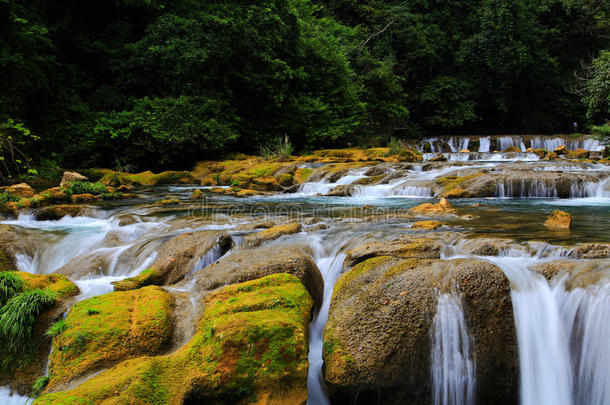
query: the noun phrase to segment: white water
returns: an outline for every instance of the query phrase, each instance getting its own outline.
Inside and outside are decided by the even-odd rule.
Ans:
[[[470,351],[473,343],[468,331],[459,297],[454,293],[449,294],[441,294],[438,299],[437,310],[433,320],[431,344],[431,369],[434,401],[435,405],[471,405],[475,404],[476,385],[475,366]]]
[[[322,240],[317,238],[310,241],[314,259],[322,275],[324,282],[324,286],[323,301],[320,309],[314,320],[310,323],[309,340],[309,350],[308,359],[309,363],[308,376],[308,394],[307,405],[328,405],[330,402],[327,396],[324,383],[322,370],[323,362],[322,354],[323,344],[323,330],[328,319],[331,297],[335,283],[343,268],[343,262],[345,258],[345,254],[339,253],[340,245],[326,243]]]
[[[479,148],[478,152],[484,153],[489,152],[490,152],[490,137],[483,137],[479,138]]]
[[[5,405],[22,405],[30,403],[33,399],[25,396],[21,396],[15,393],[12,396],[10,389],[6,387],[0,387],[0,404]]]

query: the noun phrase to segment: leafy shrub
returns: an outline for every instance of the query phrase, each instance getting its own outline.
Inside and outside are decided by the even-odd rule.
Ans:
[[[21,198],[8,192],[4,192],[0,193],[0,205],[4,205],[8,202],[18,202]]]
[[[34,397],[35,397],[39,396],[46,387],[48,384],[50,377],[48,376],[42,376],[36,380],[32,387],[32,393]]]
[[[610,146],[610,123],[606,123],[606,124],[599,126],[594,126],[593,128],[594,138],[598,140],[603,144],[607,146]]]
[[[99,195],[107,192],[106,186],[100,183],[92,183],[84,181],[74,181],[69,184],[65,190],[70,194],[83,194],[87,193],[88,194]]]
[[[8,271],[0,272],[0,308],[4,306],[7,301],[17,294],[23,291],[23,282],[20,277],[16,274]]]
[[[39,315],[44,308],[53,304],[56,300],[56,294],[49,290],[36,289],[23,292],[10,298],[0,310],[0,337],[6,349],[14,353],[22,353],[30,346],[33,329]]]
[[[56,322],[45,332],[45,336],[47,336],[51,338],[53,338],[57,336],[67,329],[67,325],[64,319],[61,319]]]

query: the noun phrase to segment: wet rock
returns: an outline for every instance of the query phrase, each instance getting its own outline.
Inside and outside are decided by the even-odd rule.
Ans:
[[[545,155],[544,160],[554,160],[558,158],[558,154],[554,152],[550,152]]]
[[[431,216],[446,216],[455,215],[455,211],[452,206],[446,198],[442,198],[439,202],[435,204],[429,203],[424,203],[410,209],[410,213],[414,215]]]
[[[29,198],[34,196],[35,192],[33,188],[26,183],[18,183],[20,184],[9,185],[11,186],[0,187],[0,192],[7,192],[13,195],[18,196],[22,198]]]
[[[170,295],[159,287],[150,286],[133,291],[111,293],[81,301],[73,306],[65,320],[65,329],[53,339],[53,350],[50,357],[49,370],[50,379],[47,388],[47,393],[59,390],[72,380],[98,370],[112,366],[127,359],[147,355],[157,354],[166,346],[172,336],[172,321],[171,316],[172,300]]]
[[[459,287],[469,329],[475,343],[472,349],[476,363],[478,399],[481,403],[513,404],[517,401],[518,358],[509,282],[500,270],[490,263],[468,259],[448,260],[398,259],[382,255],[360,263],[338,280],[333,293],[328,321],[324,333],[325,378],[334,403],[348,403],[356,396],[386,404],[418,404],[431,402],[430,359],[431,322],[436,311],[437,293],[451,290],[451,285]]]
[[[157,201],[152,205],[159,206],[163,206],[178,205],[180,202],[180,200],[176,199],[162,199]]]
[[[216,231],[197,231],[178,234],[167,239],[157,250],[157,258],[150,267],[137,276],[115,282],[115,290],[127,290],[153,284],[158,285],[173,284],[181,280],[195,269],[195,265],[199,259],[216,247],[220,248],[218,254],[222,254],[230,249],[233,243],[230,237],[224,234],[220,234]],[[137,248],[133,251],[137,256]]]
[[[86,193],[82,194],[78,194],[72,195],[69,200],[73,203],[82,203],[91,202],[99,200],[99,197],[89,193]]]
[[[468,153],[472,152],[468,149],[463,149],[458,152],[460,153]]]
[[[554,210],[551,214],[547,219],[543,225],[550,228],[559,229],[570,229],[572,220],[571,214],[558,210]]]
[[[382,166],[377,165],[369,168],[364,174],[367,176],[377,176],[384,175],[386,171],[384,167]]]
[[[287,273],[297,276],[314,300],[318,309],[321,303],[323,292],[323,280],[319,270],[313,261],[307,248],[296,245],[274,245],[261,247],[254,249],[239,249],[224,257],[204,270],[193,274],[195,291],[209,291],[226,285],[239,283],[267,276],[272,274]],[[191,280],[184,280],[178,286],[191,282]]]
[[[363,261],[380,256],[389,256],[399,258],[440,259],[441,244],[438,241],[426,238],[417,238],[405,237],[397,240],[386,242],[373,242],[358,246],[348,251],[344,263],[346,269],[350,268]]]
[[[599,243],[595,244],[586,244],[575,247],[570,254],[571,257],[586,259],[601,259],[610,258],[610,244],[604,243],[605,244]]]
[[[204,311],[197,325],[197,332],[185,346],[169,355],[153,357],[145,356],[125,361],[85,382],[73,389],[43,396],[36,401],[40,404],[51,404],[81,402],[94,398],[96,403],[112,402],[130,404],[175,403],[238,403],[303,404],[307,397],[307,358],[308,330],[311,317],[312,299],[296,277],[286,274],[277,274],[260,279],[224,288],[208,295],[203,303]]]
[[[588,151],[581,148],[574,150],[567,153],[568,158],[571,159],[585,159],[589,158],[589,151]]]
[[[192,192],[191,197],[193,199],[201,199],[203,196],[204,195],[201,189],[196,189]]]
[[[443,162],[447,161],[447,157],[442,154],[439,154],[433,157],[434,158],[429,159],[429,161],[434,162]]]
[[[565,155],[569,152],[568,148],[564,145],[561,145],[552,151],[558,155]]]
[[[470,193],[466,190],[459,187],[456,187],[444,193],[443,192],[443,197],[449,199],[464,198],[468,198],[470,197]]]
[[[431,221],[420,221],[413,223],[411,229],[435,230],[442,226],[442,223],[435,221],[429,220]]]
[[[264,243],[278,238],[281,236],[297,233],[301,231],[301,227],[300,223],[296,222],[274,226],[262,231],[252,234],[246,236],[245,239],[247,245],[253,247],[258,246]]]
[[[339,185],[331,190],[331,191],[323,195],[326,196],[351,196],[355,194],[356,189],[354,185]]]
[[[50,206],[44,207],[34,212],[38,220],[58,220],[66,216],[76,217],[79,216],[90,216],[95,212],[96,208],[92,206],[88,205],[54,205]]]
[[[556,261],[540,263],[531,267],[530,269],[539,273],[549,280],[557,278],[561,278],[569,291],[575,288],[588,288],[598,283],[602,280],[606,280],[610,271],[610,266],[607,260],[589,260],[585,261],[581,260],[556,260]]]
[[[502,151],[502,153],[517,153],[521,152],[521,149],[519,147],[515,146],[510,146]]]
[[[71,183],[77,181],[88,181],[88,178],[84,176],[79,173],[75,172],[66,171],[65,173],[64,171],[60,184],[60,188],[66,187],[67,186]]]

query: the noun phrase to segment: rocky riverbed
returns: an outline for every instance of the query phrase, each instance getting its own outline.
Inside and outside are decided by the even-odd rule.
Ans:
[[[105,403],[178,404],[218,403],[311,404],[425,403],[448,404],[606,404],[610,396],[608,337],[610,330],[610,167],[600,148],[584,139],[517,137],[468,137],[422,141],[417,149],[391,156],[388,150],[329,150],[288,161],[265,161],[244,155],[225,162],[202,162],[191,172],[127,174],[103,170],[81,170],[89,186],[34,190],[24,186],[4,190],[20,197],[7,203],[1,227],[0,330],[3,343],[0,376],[0,403],[21,403],[31,397],[39,404]],[[30,325],[17,316],[20,307],[35,302]],[[561,145],[572,151],[588,147],[587,156],[566,153],[545,159]],[[28,332],[16,342],[10,319]]]

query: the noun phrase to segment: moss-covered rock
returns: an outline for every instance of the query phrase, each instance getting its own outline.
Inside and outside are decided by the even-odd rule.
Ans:
[[[98,181],[103,184],[110,186],[117,187],[121,185],[132,185],[136,186],[145,185],[150,186],[172,184],[198,184],[200,181],[194,177],[192,173],[187,171],[167,171],[156,174],[150,171],[132,174],[133,173],[126,173],[105,169],[93,169],[90,171],[81,171],[89,177]]]
[[[205,301],[205,310],[192,340],[174,354],[156,357],[144,357],[124,362],[96,376],[74,389],[42,396],[35,404],[92,404],[106,403],[129,404],[169,404],[198,403],[221,404],[236,403],[301,404],[306,400],[308,331],[313,301],[296,277],[286,274],[276,274],[256,280],[223,288],[208,296]]]
[[[252,234],[246,236],[245,239],[248,246],[258,246],[264,243],[278,238],[282,236],[297,233],[301,231],[301,226],[299,222],[291,222],[291,223],[274,226],[268,229]]]
[[[437,221],[430,220],[426,221],[418,221],[412,224],[412,229],[432,230],[436,230],[442,226],[442,223],[441,223]]]
[[[88,205],[77,205],[60,204],[56,205],[52,205],[45,207],[41,208],[35,212],[35,214],[38,220],[57,220],[62,218],[65,216],[69,216],[73,217],[80,216],[91,215],[95,210],[94,206]]]
[[[372,242],[358,246],[348,251],[343,265],[348,268],[368,259],[380,256],[389,256],[399,258],[440,259],[441,244],[434,240],[425,238],[420,238],[404,237],[397,240],[386,242]]]
[[[334,288],[328,321],[324,333],[325,378],[334,403],[347,403],[357,394],[361,401],[377,401],[381,403],[412,404],[429,403],[431,399],[430,364],[430,328],[436,309],[439,292],[446,292],[456,288],[461,292],[466,319],[475,342],[473,349],[476,365],[478,393],[477,398],[483,403],[513,404],[517,399],[518,360],[509,282],[499,268],[489,263],[467,259],[443,261],[412,258],[400,259],[388,256],[380,256],[361,262],[339,279]]]
[[[554,210],[544,223],[544,226],[554,229],[564,229],[569,230],[571,226],[572,218],[571,214],[558,210]]]
[[[23,281],[27,289],[48,289],[56,293],[58,299],[62,299],[72,297],[78,295],[80,291],[76,285],[66,277],[63,275],[54,273],[45,275],[34,274],[20,271],[19,272],[15,272]]]
[[[85,300],[74,305],[66,317],[64,330],[53,339],[53,350],[50,357],[49,372],[50,379],[47,389],[52,391],[74,379],[100,369],[108,367],[130,358],[159,353],[171,339],[172,327],[171,313],[172,299],[168,293],[156,286],[150,286],[134,291],[110,293]]]
[[[421,216],[451,216],[455,215],[455,211],[451,204],[444,198],[440,198],[442,199],[437,203],[424,203],[412,208],[409,210],[411,214]]]

